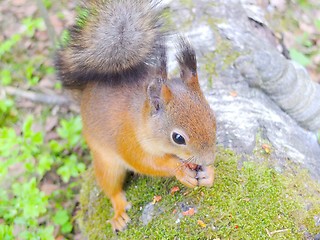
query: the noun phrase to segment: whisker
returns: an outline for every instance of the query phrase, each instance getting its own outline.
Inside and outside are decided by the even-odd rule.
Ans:
[[[177,170],[182,168],[182,166],[183,168],[185,164],[188,164],[195,160],[195,158],[196,157],[192,156],[183,162],[185,163],[178,166],[173,170],[174,172],[174,174]]]

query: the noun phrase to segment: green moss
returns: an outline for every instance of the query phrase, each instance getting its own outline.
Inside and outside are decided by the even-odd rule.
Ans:
[[[204,60],[203,69],[208,75],[208,87],[212,87],[213,83],[213,77],[218,75],[217,70],[217,62],[222,63],[220,67],[222,71],[226,69],[231,66],[240,55],[240,53],[232,48],[232,43],[224,39],[220,34],[218,29],[217,24],[223,21],[220,19],[213,18],[209,16],[205,16],[202,21],[208,23],[214,35],[216,43],[215,44],[215,50],[204,55]]]
[[[165,32],[169,32],[174,28],[172,27],[176,24],[174,24],[173,15],[174,14],[170,8],[165,8],[161,13],[161,17],[164,21],[164,23],[162,27],[162,30]]]
[[[127,186],[127,197],[133,206],[129,213],[132,220],[127,230],[116,237],[120,239],[173,239],[177,237],[184,239],[203,239],[207,238],[234,239],[301,239],[305,230],[313,235],[320,232],[320,227],[315,225],[314,217],[320,214],[319,193],[320,187],[309,179],[307,174],[303,173],[303,179],[300,175],[280,174],[265,164],[259,164],[252,162],[243,162],[241,168],[239,166],[238,157],[229,150],[221,150],[217,157],[215,176],[215,185],[211,188],[198,188],[191,190],[184,187],[174,179],[155,178],[132,176]],[[82,231],[88,235],[90,239],[109,239],[115,237],[107,220],[112,217],[112,212],[110,202],[96,187],[91,172],[84,179],[83,189],[80,200],[82,208],[78,216]],[[157,216],[145,227],[140,220],[144,206],[151,202],[156,194],[162,196],[162,200],[154,205],[158,209]],[[196,208],[196,213],[192,216],[182,216],[182,204]],[[170,189],[174,186],[179,186],[180,190],[173,195],[170,194]],[[202,220],[206,226],[202,227],[196,222]],[[305,210],[305,203],[308,203],[309,209]],[[306,187],[306,182],[311,183]]]
[[[204,55],[204,60],[205,64],[202,65],[202,70],[206,72],[208,76],[207,79],[208,83],[208,87],[211,88],[213,87],[213,77],[219,76],[218,75],[216,69],[216,63],[215,59],[216,55],[215,52],[208,52],[208,53]]]
[[[194,6],[194,2],[191,0],[180,0],[180,3],[185,6],[189,9],[192,9]]]

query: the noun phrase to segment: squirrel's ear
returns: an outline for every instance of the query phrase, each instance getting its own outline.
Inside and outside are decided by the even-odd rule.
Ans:
[[[147,95],[152,111],[151,109],[152,113],[153,114],[157,112],[163,108],[165,104],[167,104],[172,98],[172,93],[168,86],[160,79],[156,79],[158,80],[153,81],[148,85],[147,90]]]
[[[163,83],[161,83],[163,82],[159,79],[156,80],[151,82],[147,87],[147,96],[150,106],[152,115],[158,112],[162,107],[163,104],[161,98],[161,87]]]
[[[185,38],[181,37],[179,39],[179,51],[176,57],[180,67],[180,76],[181,78],[185,83],[187,85],[192,89],[198,91],[200,90],[199,81],[198,83],[197,66],[197,62],[195,52],[191,45],[190,44]]]

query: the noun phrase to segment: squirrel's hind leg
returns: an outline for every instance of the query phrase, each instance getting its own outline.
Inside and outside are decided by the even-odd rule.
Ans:
[[[120,161],[122,160],[114,159],[118,157],[111,151],[110,152],[105,150],[102,152],[92,149],[91,150],[93,158],[94,169],[97,181],[105,193],[110,199],[113,206],[114,212],[114,217],[110,221],[113,231],[123,231],[126,227],[130,219],[126,212],[131,206],[131,204],[127,202],[123,189],[123,185],[125,178],[126,174],[126,170],[125,166]]]

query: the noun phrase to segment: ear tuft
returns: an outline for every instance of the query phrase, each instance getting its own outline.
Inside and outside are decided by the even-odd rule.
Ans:
[[[183,81],[194,90],[200,90],[200,87],[198,82],[197,71],[197,62],[195,52],[191,45],[190,45],[189,41],[182,37],[181,38],[180,36],[178,45],[179,47],[179,51],[176,57],[180,67],[180,76]]]
[[[176,54],[176,58],[180,66],[180,67],[184,67],[188,69],[191,73],[196,73],[197,69],[197,64],[196,55],[194,50],[189,41],[185,38],[181,36],[180,36],[178,40],[178,48],[179,50],[177,56]]]

